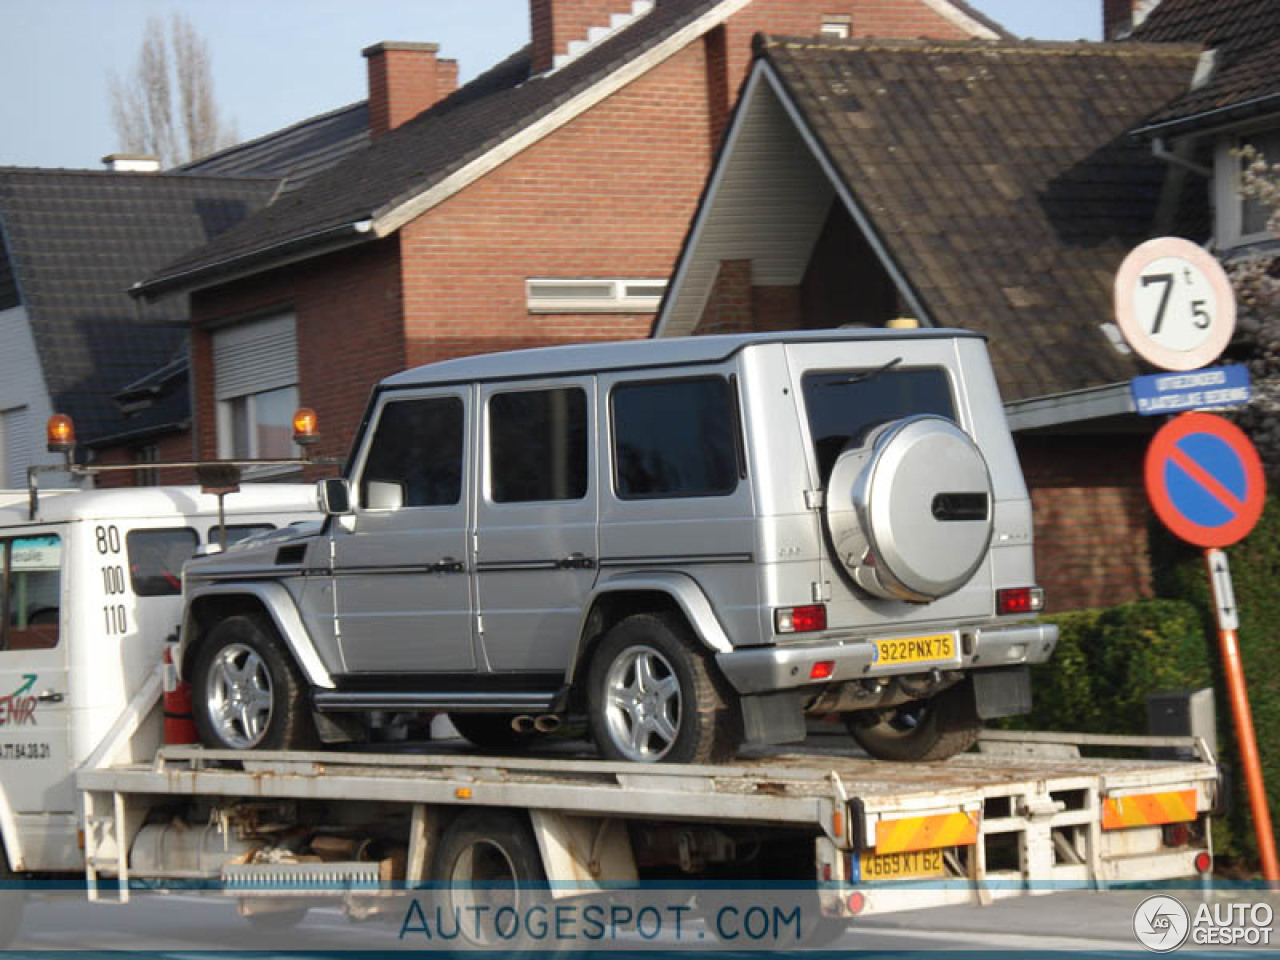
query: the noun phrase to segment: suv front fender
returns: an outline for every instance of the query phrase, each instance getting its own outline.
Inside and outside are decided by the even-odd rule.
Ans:
[[[313,687],[334,688],[335,684],[328,670],[315,649],[292,597],[281,584],[268,582],[239,582],[202,585],[190,591],[187,599],[180,638],[179,663],[183,666],[184,679],[190,680],[185,668],[189,658],[192,639],[199,636],[199,626],[193,613],[197,602],[211,598],[251,599],[270,616],[280,636],[284,641],[307,680]]]

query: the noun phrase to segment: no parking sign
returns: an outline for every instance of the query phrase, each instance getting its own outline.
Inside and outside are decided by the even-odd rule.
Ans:
[[[1148,497],[1158,517],[1177,536],[1199,547],[1226,547],[1239,541],[1251,531],[1262,513],[1265,502],[1265,478],[1260,458],[1248,437],[1231,422],[1209,413],[1186,413],[1168,422],[1157,432],[1148,449],[1145,464],[1145,478]]]

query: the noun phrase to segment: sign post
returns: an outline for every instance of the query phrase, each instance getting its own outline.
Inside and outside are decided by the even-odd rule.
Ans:
[[[1265,479],[1260,458],[1246,435],[1229,421],[1211,414],[1185,413],[1165,424],[1156,435],[1146,453],[1145,476],[1148,495],[1158,517],[1178,537],[1203,548],[1214,601],[1224,673],[1264,876],[1270,885],[1280,883],[1280,870],[1238,640],[1238,618],[1226,555],[1219,549],[1242,540],[1255,525],[1265,504]]]
[[[1238,619],[1226,556],[1221,549],[1246,537],[1261,515],[1265,499],[1265,479],[1260,459],[1250,440],[1233,423],[1211,414],[1188,412],[1166,423],[1154,437],[1146,455],[1145,478],[1148,495],[1157,516],[1175,535],[1203,549],[1213,595],[1226,682],[1264,877],[1271,886],[1280,885],[1280,870],[1237,636]],[[1116,324],[1133,350],[1156,367],[1175,372],[1199,371],[1186,377],[1136,377],[1132,387],[1137,410],[1144,415],[1238,405],[1250,398],[1247,372],[1233,368],[1201,369],[1214,362],[1230,342],[1236,322],[1234,292],[1220,263],[1200,247],[1184,239],[1165,237],[1141,243],[1124,259],[1115,281]]]

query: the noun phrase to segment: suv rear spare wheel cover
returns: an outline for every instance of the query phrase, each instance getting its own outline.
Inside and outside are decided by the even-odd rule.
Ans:
[[[836,559],[862,589],[884,599],[929,602],[953,593],[970,580],[986,556],[992,533],[992,486],[985,459],[974,441],[949,419],[924,414],[899,420],[875,429],[863,445],[842,451],[832,470],[826,502],[827,525]]]

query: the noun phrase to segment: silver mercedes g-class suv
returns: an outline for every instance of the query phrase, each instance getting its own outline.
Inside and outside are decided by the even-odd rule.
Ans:
[[[375,390],[344,476],[319,483],[324,525],[252,540],[187,565],[180,664],[193,686],[194,714],[203,742],[221,748],[295,748],[357,731],[374,716],[447,713],[461,734],[482,749],[512,750],[583,714],[602,756],[633,761],[710,762],[726,759],[742,744],[802,741],[808,715],[841,714],[855,740],[875,758],[939,760],[972,746],[984,719],[1030,709],[1028,666],[1050,658],[1057,628],[1033,620],[1043,601],[1034,579],[1030,504],[982,338],[957,330],[861,330],[708,337],[571,346],[471,357],[420,367],[385,379]]]

